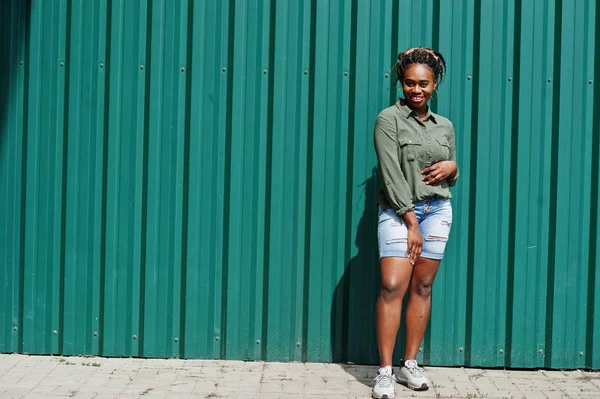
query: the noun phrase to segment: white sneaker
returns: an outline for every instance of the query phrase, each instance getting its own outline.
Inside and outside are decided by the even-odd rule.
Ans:
[[[396,377],[393,374],[391,366],[387,366],[379,369],[378,374],[375,378],[372,383],[373,387],[372,393],[372,397],[376,399],[390,399],[394,398],[394,386],[393,382]]]
[[[422,391],[427,390],[431,385],[431,381],[423,374],[423,369],[419,367],[416,360],[406,360],[403,365],[395,376],[396,381],[401,384],[405,385],[409,388],[416,391]]]

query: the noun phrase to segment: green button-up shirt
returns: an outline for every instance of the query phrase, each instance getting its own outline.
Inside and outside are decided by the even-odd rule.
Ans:
[[[423,182],[422,170],[438,162],[446,160],[456,161],[455,137],[452,123],[447,119],[428,110],[425,120],[420,120],[416,112],[411,110],[401,98],[396,104],[383,110],[379,115],[376,121],[374,132],[375,147],[379,163],[381,179],[381,187],[378,197],[378,201],[384,209],[393,208],[400,216],[409,211],[414,209],[414,202],[430,197],[436,196],[444,199],[451,198],[449,187],[455,185],[458,175],[439,182],[433,185],[428,185]]]

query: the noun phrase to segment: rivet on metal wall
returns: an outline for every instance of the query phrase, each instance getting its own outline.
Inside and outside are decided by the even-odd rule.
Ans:
[[[93,334],[95,338],[96,337],[98,336],[98,332],[96,331],[95,330]]]
[[[539,354],[543,354],[543,350],[541,349],[539,349],[538,352]]]
[[[468,75],[467,78],[467,80],[471,80],[472,79],[471,75]]]
[[[579,356],[583,356],[584,354],[584,353],[582,350],[580,353],[579,351]]]
[[[464,350],[463,346],[462,348],[461,346],[459,349],[459,352],[463,352]]]
[[[419,349],[419,352],[423,352],[423,348],[421,346]]]
[[[508,81],[511,82],[512,81],[512,77],[508,77]]]
[[[387,73],[383,76],[387,79],[389,76],[389,74]]]
[[[60,64],[60,67],[63,67],[64,66],[64,62],[60,62],[59,66]]]
[[[137,335],[133,335],[132,338],[133,340],[137,340]]]
[[[346,70],[344,73],[344,76],[348,76],[348,72]]]
[[[550,78],[548,78],[547,81],[549,83],[553,80]]]
[[[102,68],[103,68],[104,64],[102,63],[100,63],[99,67]]]
[[[214,338],[216,339],[214,340],[219,341],[220,339],[220,337],[218,336]]]
[[[53,334],[56,335],[58,334],[58,331],[57,330],[53,330]]]
[[[308,74],[308,70],[304,70],[304,75],[307,75]]]
[[[13,331],[18,331],[18,327],[16,326],[14,326],[13,329]]]
[[[140,65],[139,69],[142,70],[144,69],[144,66],[142,65]]]
[[[174,338],[174,342],[178,342],[178,338]]]
[[[256,340],[256,344],[259,345],[260,345],[260,340]]]
[[[226,72],[227,70],[224,66],[222,69],[222,72]]]
[[[266,75],[268,71],[266,70],[268,69],[263,69],[263,74],[265,74]]]
[[[592,85],[593,84],[593,80],[589,80],[588,83],[588,84]]]
[[[501,348],[499,351],[500,354],[503,354],[504,352],[503,348],[502,350]]]
[[[181,72],[185,72],[185,68],[183,67],[181,67]]]
[[[297,347],[300,347],[301,345],[300,341],[299,343],[298,341],[296,344]]]
[[[24,61],[22,59],[20,62],[20,65],[24,65]]]

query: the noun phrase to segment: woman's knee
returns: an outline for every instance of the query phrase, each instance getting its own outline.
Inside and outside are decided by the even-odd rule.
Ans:
[[[415,295],[420,297],[424,299],[429,299],[431,295],[433,283],[433,279],[427,279],[425,280],[413,281],[410,288],[411,295]]]
[[[406,286],[407,284],[399,279],[389,279],[386,281],[382,281],[380,294],[385,300],[390,301],[401,300],[406,292]]]

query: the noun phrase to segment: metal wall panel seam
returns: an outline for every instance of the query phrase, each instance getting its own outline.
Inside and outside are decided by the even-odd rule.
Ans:
[[[600,368],[600,345],[598,345],[600,338],[600,298],[595,292],[600,286],[600,273],[598,269],[600,265],[600,223],[599,219],[600,211],[599,187],[600,183],[600,134],[600,118],[594,117],[592,131],[596,132],[593,136],[592,155],[596,154],[592,165],[592,186],[591,199],[592,197],[590,224],[591,224],[590,241],[591,248],[590,252],[589,267],[590,284],[588,290],[588,303],[586,357],[586,367],[597,369]],[[593,89],[593,115],[600,115],[600,80],[600,45],[600,8],[595,3],[595,12],[594,61],[593,78],[587,82]]]
[[[557,243],[556,221],[557,205],[558,161],[559,125],[561,120],[560,109],[560,95],[562,40],[562,0],[555,0],[554,25],[554,55],[552,72],[552,76],[547,78],[547,82],[552,88],[552,143],[551,148],[550,191],[551,195],[550,202],[550,222],[549,231],[550,233],[548,251],[548,276],[546,296],[546,313],[544,367],[551,368],[553,353],[553,335],[554,313],[554,292],[556,265],[555,257],[553,253]]]

